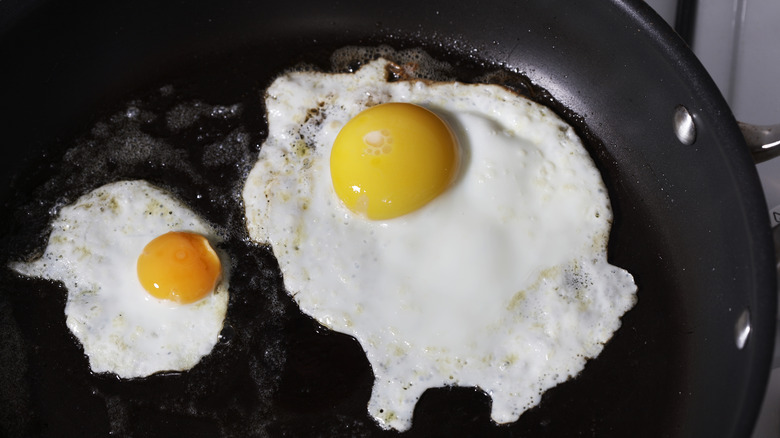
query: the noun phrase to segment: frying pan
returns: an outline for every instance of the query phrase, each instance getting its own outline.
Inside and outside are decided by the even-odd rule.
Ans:
[[[396,48],[419,47],[453,64],[465,81],[487,68],[520,73],[528,79],[514,84],[550,104],[583,134],[608,187],[615,211],[609,249],[611,262],[632,272],[639,287],[638,304],[623,317],[623,327],[579,376],[546,392],[540,405],[526,412],[516,423],[498,426],[489,421],[489,397],[475,388],[443,388],[426,391],[417,406],[411,436],[559,436],[748,437],[762,399],[771,360],[776,306],[775,264],[767,215],[756,171],[729,108],[698,61],[671,29],[641,1],[391,2],[255,2],[244,0],[208,2],[134,0],[114,2],[3,2],[0,16],[3,101],[3,264],[29,256],[42,247],[53,208],[106,181],[107,176],[82,175],[67,150],[105,116],[169,83],[189,100],[219,105],[240,101],[247,107],[240,125],[251,135],[244,155],[254,156],[265,132],[260,95],[275,73],[298,63],[326,64],[327,54],[340,46],[388,44]],[[123,382],[91,374],[79,346],[63,324],[64,290],[59,286],[2,272],[0,431],[11,436],[104,436],[109,433],[132,436],[326,436],[397,435],[378,428],[365,413],[373,375],[356,341],[328,331],[300,313],[283,290],[280,275],[268,249],[244,242],[239,229],[230,239],[236,269],[226,329],[213,354],[191,372]],[[145,166],[117,167],[114,178],[145,178],[169,188],[211,221],[241,226],[240,203],[229,194],[240,186],[243,166],[225,167],[189,181],[150,159]],[[695,128],[682,142],[675,131],[675,114],[687,115]],[[203,194],[228,197],[223,204],[204,199]]]

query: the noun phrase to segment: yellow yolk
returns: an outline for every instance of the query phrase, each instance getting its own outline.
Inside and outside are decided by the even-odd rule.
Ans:
[[[443,192],[453,180],[458,169],[460,157],[456,138],[446,123],[434,113],[422,107],[406,103],[386,103],[366,109],[348,122],[339,133],[332,148],[330,160],[331,176],[335,192],[349,209],[370,219],[381,220],[394,218],[411,212],[421,207]]]
[[[154,239],[146,245],[137,262],[137,273],[142,286],[153,296],[184,304],[197,301],[209,294],[213,289],[221,273],[221,264],[218,256],[205,237],[198,234],[186,232],[169,232]]]

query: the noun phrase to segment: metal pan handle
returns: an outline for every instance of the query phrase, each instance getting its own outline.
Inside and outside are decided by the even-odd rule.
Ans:
[[[755,162],[758,163],[780,156],[780,124],[774,125],[755,125],[739,122],[738,125],[745,139],[751,154]]]

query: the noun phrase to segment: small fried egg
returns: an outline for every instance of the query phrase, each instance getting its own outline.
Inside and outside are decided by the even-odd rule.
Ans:
[[[389,71],[401,71],[402,67],[380,58],[347,75],[297,71],[277,77],[266,93],[269,133],[242,192],[250,237],[271,246],[281,268],[286,288],[302,310],[328,328],[356,337],[365,351],[375,378],[367,410],[383,428],[410,429],[415,405],[426,389],[451,385],[481,387],[492,399],[491,418],[498,423],[515,422],[524,411],[538,404],[544,391],[580,373],[588,358],[596,357],[621,323],[621,318],[636,302],[636,286],[630,273],[607,262],[607,244],[612,218],[611,203],[598,170],[574,130],[549,109],[496,85],[410,80],[387,81]]]
[[[103,186],[81,197],[72,204],[62,208],[53,222],[48,244],[42,256],[30,263],[13,263],[11,268],[24,275],[63,282],[68,291],[65,312],[67,326],[83,347],[94,373],[113,373],[122,378],[142,377],[165,371],[185,371],[196,365],[216,344],[226,315],[228,298],[228,266],[213,247],[221,242],[216,230],[168,193],[143,181],[122,181]]]

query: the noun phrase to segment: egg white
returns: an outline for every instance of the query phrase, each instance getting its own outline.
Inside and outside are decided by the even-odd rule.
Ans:
[[[254,240],[270,244],[283,272],[285,286],[302,310],[329,328],[358,338],[376,375],[368,411],[384,428],[409,429],[415,404],[426,388],[454,385],[479,387],[492,397],[492,419],[500,423],[516,421],[522,412],[538,403],[544,391],[581,372],[587,359],[597,356],[620,324],[620,317],[635,304],[636,287],[629,273],[608,263],[606,250],[612,216],[609,198],[598,171],[574,130],[548,109],[498,86],[418,81],[386,82],[388,62],[381,58],[362,67],[356,74],[292,73],[279,77],[265,93],[270,132],[243,190],[249,234]],[[343,206],[332,188],[329,165],[331,146],[342,125],[367,107],[390,101],[415,103],[438,113],[454,130],[463,151],[461,170],[453,186],[423,208],[390,221],[371,221],[355,215]]]
[[[68,291],[65,312],[67,326],[82,345],[93,373],[113,373],[122,378],[144,377],[160,371],[182,371],[190,369],[209,353],[217,342],[227,310],[228,295],[229,263],[222,254],[223,274],[213,293],[194,303],[182,305],[153,297],[144,290],[137,277],[136,262],[145,245],[156,237],[171,231],[190,231],[204,235],[213,246],[221,241],[216,231],[187,207],[166,192],[143,181],[123,181],[106,185],[84,195],[71,205],[63,207],[53,222],[48,244],[42,256],[30,263],[13,263],[11,268],[24,275],[63,282]]]

